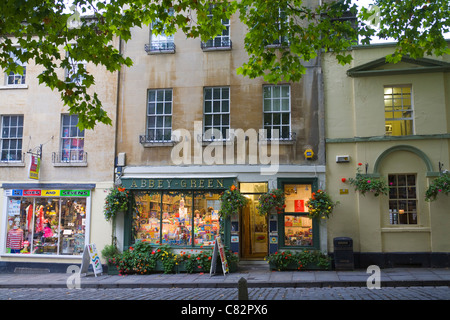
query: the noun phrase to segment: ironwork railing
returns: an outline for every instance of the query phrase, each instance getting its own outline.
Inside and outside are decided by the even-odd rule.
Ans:
[[[87,163],[87,152],[82,151],[78,150],[70,150],[72,151],[53,152],[52,155],[52,163]]]
[[[145,51],[149,54],[154,53],[174,53],[176,48],[176,47],[173,41],[153,41],[149,44],[145,44],[144,49],[145,47]]]
[[[162,136],[158,138],[157,138],[153,136],[143,135],[139,135],[139,142],[142,144],[162,143],[171,143],[175,141],[172,139],[172,135],[170,136]]]
[[[201,42],[201,49],[204,50],[228,50],[232,48],[232,41],[228,38],[215,38],[205,42]]]

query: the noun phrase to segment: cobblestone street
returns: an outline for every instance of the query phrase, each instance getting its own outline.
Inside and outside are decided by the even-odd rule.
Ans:
[[[25,288],[13,288],[9,289],[0,289],[0,300],[238,300],[238,289],[230,288],[133,288],[81,289],[45,288],[41,289]],[[450,300],[450,287],[444,286],[442,287],[389,287],[370,290],[363,287],[304,288],[248,288],[249,300]]]

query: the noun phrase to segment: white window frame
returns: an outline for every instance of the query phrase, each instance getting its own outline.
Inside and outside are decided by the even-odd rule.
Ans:
[[[0,152],[0,162],[23,162],[23,135],[24,115],[1,115],[1,134],[0,139],[1,145]],[[10,148],[12,140],[16,140],[16,147],[13,149]],[[16,125],[11,125],[12,117],[17,117]],[[7,117],[9,118],[9,123],[6,129],[4,125]],[[7,159],[3,159],[3,152],[7,150]],[[16,159],[12,159],[11,159],[11,152],[14,152],[16,155]],[[16,134],[13,136],[11,136],[11,129],[15,129]],[[8,130],[8,134],[5,136],[5,130]],[[6,141],[8,141],[8,147],[6,150]],[[17,146],[20,142],[20,148]],[[20,118],[22,123],[20,126]],[[21,159],[17,159],[18,155]]]
[[[80,67],[80,65],[84,65],[83,66],[86,71],[86,68],[87,62],[83,60],[84,61],[78,61],[72,58],[69,51],[66,51],[66,57],[69,59],[70,67],[65,69],[65,77],[67,82],[70,83],[75,83],[79,85],[81,85],[84,79],[82,76],[75,77],[75,75]],[[74,46],[76,45],[72,45],[72,47]]]
[[[224,141],[229,140],[230,122],[231,118],[230,113],[231,106],[230,95],[231,95],[230,88],[231,87],[226,86],[222,87],[205,87],[204,90],[203,115],[203,141]],[[219,134],[219,137],[215,136]]]
[[[11,87],[18,86],[25,86],[26,84],[26,74],[27,64],[26,62],[22,63],[12,52],[11,54],[13,59],[16,64],[23,67],[23,75],[22,75],[18,73],[9,72],[9,73],[5,72],[5,86]],[[10,79],[12,79],[12,83],[10,83]]]
[[[63,114],[61,117],[61,143],[60,150],[61,154],[60,159],[61,162],[86,162],[84,146],[85,140],[84,130],[81,132],[77,126],[78,122],[78,116],[76,115]],[[75,148],[72,147],[72,139],[81,139],[83,145],[82,148],[77,147]],[[65,120],[68,116],[69,123],[65,125]],[[76,134],[73,134],[73,130],[76,130]],[[65,130],[68,130],[67,135]],[[68,151],[68,156],[65,155]]]
[[[146,119],[146,137],[145,142],[159,142],[161,143],[172,142],[172,135],[173,131],[172,127],[173,113],[173,89],[148,89]],[[166,94],[170,91],[170,100]],[[162,135],[158,135],[158,131],[162,131]]]
[[[266,135],[264,138],[268,140],[292,140],[291,127],[291,86],[288,84],[284,84],[280,85],[263,85],[263,125]],[[283,88],[288,88],[288,92],[286,97],[282,97]],[[279,129],[278,138],[272,134],[274,129]],[[278,97],[274,96],[276,90],[279,90],[280,95]],[[289,106],[283,110],[283,103]],[[278,122],[276,117],[279,117],[279,124],[273,122]],[[270,122],[266,121],[270,116]],[[269,92],[269,96],[265,95]],[[288,123],[283,123],[287,120]]]
[[[231,49],[232,44],[231,43],[231,38],[230,29],[231,31],[230,23],[230,19],[222,19],[221,22],[225,29],[222,30],[221,34],[218,35],[212,39],[207,40],[206,42],[202,43],[202,49],[206,51],[209,50],[227,50]],[[210,13],[207,16],[212,19],[213,15],[214,14]]]

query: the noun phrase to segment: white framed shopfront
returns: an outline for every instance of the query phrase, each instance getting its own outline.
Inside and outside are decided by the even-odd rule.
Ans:
[[[0,256],[7,258],[17,258],[21,260],[25,258],[64,259],[81,259],[85,244],[90,242],[91,222],[92,194],[95,184],[64,184],[54,183],[50,184],[32,183],[6,183],[2,184],[3,193],[2,218],[0,244]],[[47,230],[39,230],[42,236],[46,235],[56,246],[46,248],[52,250],[43,250],[44,244],[38,251],[36,243],[41,235],[37,235],[37,210],[37,204],[49,204],[49,210],[55,209],[48,214],[58,218],[53,220],[56,224],[50,222],[46,213],[40,217],[42,226],[46,225]],[[7,233],[18,223],[20,229],[24,227],[23,220],[24,203],[34,205],[30,210],[32,218],[27,224],[23,233],[21,248],[14,251],[6,247],[12,243]],[[63,229],[62,218],[62,212],[63,202],[70,216],[78,216],[72,221],[78,221],[78,225],[74,222],[66,223]],[[66,207],[69,203],[71,208]],[[82,229],[77,230],[78,226]]]

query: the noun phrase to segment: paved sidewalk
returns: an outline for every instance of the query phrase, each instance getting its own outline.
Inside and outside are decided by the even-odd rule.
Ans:
[[[81,277],[79,283],[76,282],[76,274],[55,273],[38,274],[8,273],[0,274],[0,288],[65,288],[79,284],[83,288],[169,288],[173,287],[184,288],[236,288],[239,279],[245,278],[249,287],[288,287],[292,288],[299,287],[365,287],[369,278],[373,273],[368,274],[365,270],[343,271],[271,271],[266,267],[247,267],[240,267],[238,272],[225,275],[221,274],[211,276],[208,272],[204,274],[199,273],[191,274],[184,273],[174,274],[128,275],[124,276],[103,274],[96,276],[90,274]],[[381,287],[439,286],[450,286],[450,269],[446,268],[390,268],[381,270]]]

